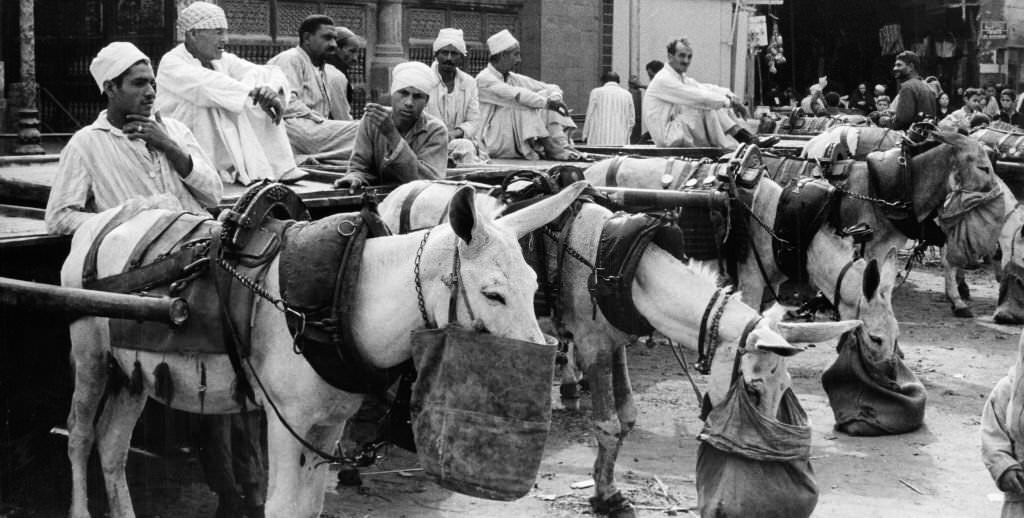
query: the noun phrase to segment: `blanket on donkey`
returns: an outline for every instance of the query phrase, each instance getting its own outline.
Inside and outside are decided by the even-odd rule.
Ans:
[[[916,376],[903,362],[898,354],[883,362],[875,362],[865,356],[859,333],[851,330],[840,339],[837,360],[822,374],[822,382],[835,416],[836,428],[845,433],[858,436],[873,436],[906,433],[922,426],[927,395],[925,388]]]
[[[165,295],[182,297],[189,302],[190,317],[183,325],[174,327],[158,322],[145,322],[121,319],[109,319],[111,347],[156,352],[217,354],[225,352],[225,335],[217,291],[210,267],[204,266],[196,270],[192,278],[182,278],[173,283],[164,283],[160,278],[154,286],[145,287],[145,293],[157,296]],[[133,271],[142,266],[173,260],[175,253],[187,249],[194,249],[198,254],[187,259],[205,257],[211,235],[220,230],[220,225],[209,217],[185,213],[170,214],[160,219],[147,231],[148,237],[139,243],[126,266],[126,271]]]
[[[784,393],[776,421],[759,413],[746,390],[742,378],[736,378],[725,402],[711,410],[699,438],[702,442],[698,450],[696,481],[701,518],[797,518],[811,516],[818,499],[818,492],[810,460],[811,430],[805,413],[790,388]]]

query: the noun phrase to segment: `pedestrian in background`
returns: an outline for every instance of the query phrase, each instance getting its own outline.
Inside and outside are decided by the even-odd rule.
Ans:
[[[630,134],[635,124],[635,106],[631,94],[619,84],[620,79],[618,74],[610,70],[602,75],[603,85],[592,90],[590,94],[583,133],[584,138],[589,146],[621,146],[628,145]]]

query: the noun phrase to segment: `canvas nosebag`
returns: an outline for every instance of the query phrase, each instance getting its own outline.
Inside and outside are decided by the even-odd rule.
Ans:
[[[699,438],[696,481],[701,518],[800,518],[811,516],[818,499],[818,492],[810,461],[811,431],[805,412],[790,388],[784,393],[776,420],[760,414],[745,389],[742,378],[738,378],[733,384],[724,403],[709,411]]]
[[[522,497],[532,488],[540,465],[551,420],[551,390],[557,341],[549,336],[545,345],[500,337],[451,324],[443,328],[425,328],[412,332],[412,351],[417,377],[412,389],[411,412],[415,444],[421,467],[442,487],[475,497],[506,501]],[[459,293],[458,256],[456,252],[451,299],[449,305],[449,322],[456,322],[455,308]],[[424,321],[431,322],[424,312]]]
[[[843,335],[839,342],[837,360],[822,374],[822,382],[835,417],[836,428],[845,433],[857,436],[873,436],[904,433],[915,430],[923,424],[927,394],[924,385],[896,353],[890,360],[874,361],[866,356],[860,333],[852,331]]]

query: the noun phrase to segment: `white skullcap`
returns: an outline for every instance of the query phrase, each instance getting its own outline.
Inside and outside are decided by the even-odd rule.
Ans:
[[[222,8],[214,4],[202,1],[198,1],[191,4],[181,11],[178,21],[178,27],[183,32],[195,29],[227,29],[228,27],[226,16]]]
[[[102,94],[104,90],[103,85],[105,81],[111,80],[117,77],[136,63],[140,61],[150,62],[149,58],[130,42],[112,42],[102,49],[91,62],[89,70]]]
[[[392,81],[390,91],[393,94],[402,89],[409,87],[415,88],[429,95],[437,84],[436,74],[426,65],[420,62],[414,61],[401,63],[395,66],[392,75]]]
[[[433,52],[435,53],[446,46],[452,45],[463,55],[467,55],[467,47],[463,37],[463,30],[452,28],[441,28],[433,44]]]
[[[520,42],[506,29],[503,30],[491,36],[487,40],[487,44],[490,55],[496,55],[515,46]]]

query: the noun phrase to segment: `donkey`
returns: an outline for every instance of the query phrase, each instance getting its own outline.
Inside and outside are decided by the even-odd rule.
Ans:
[[[456,320],[460,325],[510,338],[543,344],[544,338],[533,311],[533,296],[537,286],[535,274],[524,261],[517,240],[561,213],[581,193],[582,181],[548,200],[493,223],[475,207],[473,189],[463,189],[454,194],[446,223],[431,232],[367,239],[362,256],[351,319],[356,349],[370,365],[384,368],[398,365],[411,357],[410,332],[427,324],[447,326],[450,291],[445,282],[454,270],[462,279]],[[186,412],[233,413],[241,410],[232,393],[237,379],[226,354],[151,353],[111,347],[108,318],[86,317],[70,323],[74,392],[68,419],[72,487],[70,517],[87,518],[86,464],[96,438],[112,517],[134,517],[124,470],[132,431],[148,396]],[[337,390],[320,378],[303,356],[293,353],[293,340],[281,309],[257,296],[252,313],[251,354],[243,369],[245,377],[256,381],[255,403],[276,409],[268,414],[269,493],[265,511],[268,518],[317,517],[323,504],[327,467],[307,445],[328,451],[348,418],[356,412],[364,396]],[[97,263],[100,277],[121,272],[133,247],[165,211],[147,209],[113,230],[99,246]],[[81,287],[84,258],[99,230],[116,215],[117,208],[94,217],[76,233],[61,273],[63,286]],[[137,361],[143,374],[141,394],[123,390],[107,393],[104,406],[99,410],[106,386],[108,352],[125,373]],[[152,372],[160,362],[167,362],[175,387],[183,387],[170,402],[157,397]],[[274,258],[261,282],[268,299],[280,298],[279,259]],[[198,389],[205,384],[205,402]],[[461,267],[453,268],[456,258],[461,258]]]
[[[848,151],[849,157],[858,160],[864,160],[868,154],[874,151],[883,151],[897,146],[901,143],[904,133],[890,128],[874,127],[835,126],[811,138],[804,146],[801,156],[805,158],[828,158],[830,148],[840,145]]]
[[[942,206],[948,194],[958,190],[987,192],[991,189],[1000,189],[1003,221],[1017,205],[1012,192],[995,173],[986,147],[975,139],[953,132],[937,131],[932,133],[932,138],[943,144],[916,155],[907,163],[913,180],[909,197],[913,202],[917,220],[922,222],[931,211]],[[892,247],[902,248],[910,238],[886,217],[879,203],[844,195],[843,208],[844,220],[862,220],[869,223],[876,232],[868,248],[869,257],[878,257]],[[962,268],[970,265],[948,258],[948,250],[944,249],[942,255],[945,283],[945,293],[955,316],[969,319],[974,316],[966,300],[970,299],[970,291],[965,282]],[[832,162],[833,175],[838,168],[845,172],[848,179],[846,189],[856,196],[877,197],[868,164],[860,160]],[[994,251],[998,242],[1005,241],[1010,229],[1002,230],[1003,222],[993,221],[975,228],[978,235],[968,236],[990,251]],[[805,156],[821,158],[809,145],[805,149]],[[849,144],[851,150],[864,143]],[[896,179],[885,178],[887,184]],[[886,153],[898,153],[890,149]]]
[[[689,267],[652,242],[641,256],[631,290],[634,305],[657,331],[693,350],[701,333],[702,317],[711,304],[721,311],[720,344],[711,366],[707,393],[711,405],[723,402],[730,387],[734,360],[740,353],[740,368],[744,382],[759,394],[759,411],[765,415],[776,416],[783,393],[792,384],[782,358],[799,352],[791,343],[806,343],[826,340],[859,326],[861,322],[853,320],[831,323],[775,323],[760,319],[757,312],[733,295],[720,305],[715,300],[719,291],[717,278],[710,270],[700,267]],[[595,496],[590,499],[595,512],[619,518],[636,516],[633,507],[616,487],[614,476],[615,464],[620,448],[636,421],[637,413],[628,376],[625,345],[630,337],[613,326],[601,311],[596,312],[587,285],[592,269],[576,258],[567,258],[561,268],[561,288],[557,294],[564,308],[563,323],[576,345],[577,360],[589,382],[593,404],[593,423],[599,451],[594,466]],[[415,182],[398,187],[380,205],[382,218],[394,229],[400,228],[403,211],[407,214],[409,228],[415,229],[437,224],[458,185],[448,182]],[[613,213],[591,202],[581,206],[568,225],[572,225],[567,244],[574,257],[581,257],[594,264],[603,226]],[[485,193],[479,193],[479,205],[499,203]],[[558,267],[553,251],[546,259],[549,272]]]
[[[827,218],[811,236],[805,252],[808,278],[835,306],[841,319],[862,319],[863,325],[854,337],[861,345],[865,359],[877,366],[900,363],[897,357],[899,329],[892,307],[891,293],[894,288],[897,268],[895,247],[876,258],[858,259],[851,237],[842,238]],[[776,212],[782,193],[782,187],[762,175],[754,187],[748,220],[751,244],[737,266],[737,283],[748,304],[759,304],[765,289],[777,293],[787,277],[775,259],[773,247]],[[912,380],[901,386],[907,396],[891,398],[914,411],[904,416],[897,413],[868,418],[872,426],[865,426],[858,417],[858,401],[840,396],[833,408],[840,431],[859,435],[877,430],[904,431],[916,428],[923,422],[924,386]],[[623,159],[614,175],[617,186],[633,188],[657,188],[666,182],[661,173],[667,169],[666,159]],[[608,168],[605,163],[598,163],[586,171],[585,176],[595,183],[609,180]],[[854,290],[852,286],[861,286],[862,290]],[[740,193],[741,203],[746,196]]]
[[[744,301],[753,307],[760,307],[764,293],[767,289],[777,294],[781,284],[788,279],[774,259],[772,230],[776,216],[776,211],[783,188],[769,178],[761,177],[756,183],[749,207],[755,217],[747,217],[753,246],[747,248],[746,257],[738,258],[737,279],[737,289],[743,293]],[[645,189],[661,189],[664,180],[662,174],[669,166],[668,159],[658,158],[623,158],[615,174],[615,182],[619,187]],[[846,263],[853,260],[852,245],[829,239],[812,239],[807,250],[807,265],[811,265],[811,255],[835,257],[837,262],[827,268],[808,269],[810,283],[821,289],[834,287],[840,271]],[[884,348],[893,348],[898,334],[897,325],[889,303],[885,302],[878,307],[865,329],[874,335],[872,341],[881,340]],[[609,161],[602,161],[593,165],[584,172],[585,176],[593,185],[602,185],[609,181],[608,177]],[[849,293],[852,298],[839,300],[844,308],[857,307],[859,298],[855,293]],[[824,224],[814,235],[836,233],[837,229]],[[877,259],[887,260],[884,254]]]

